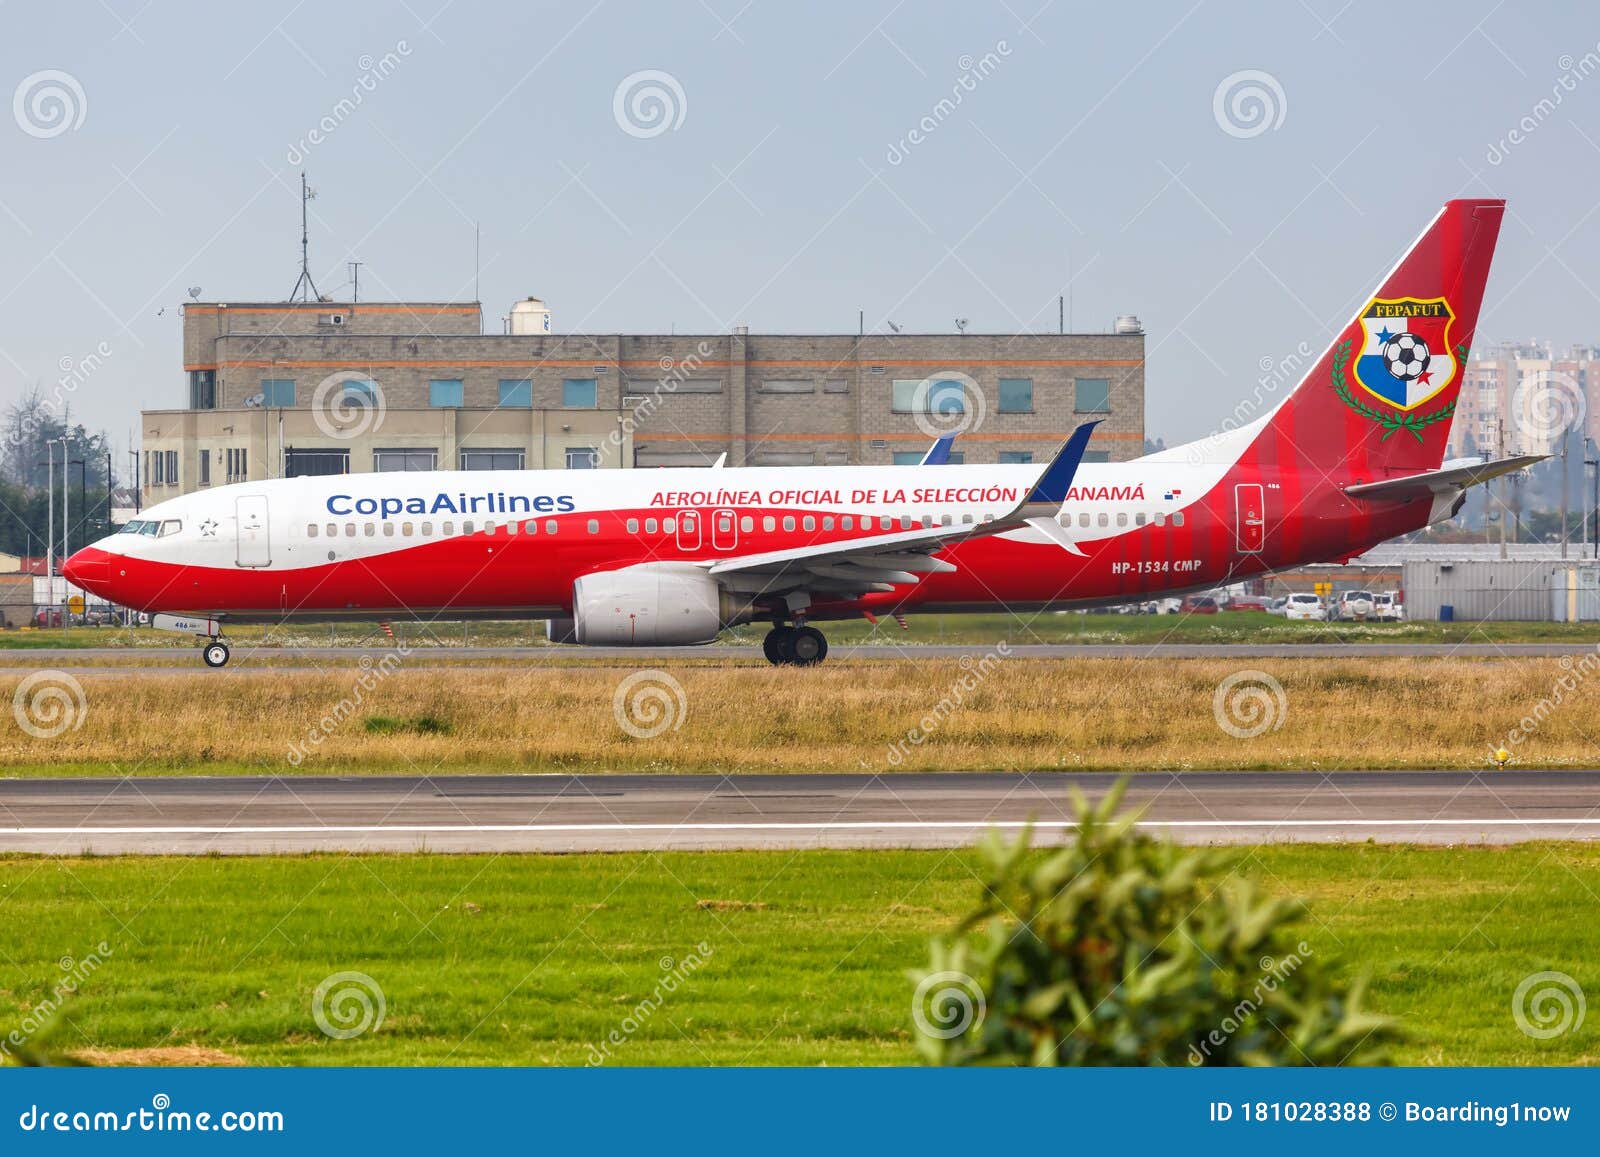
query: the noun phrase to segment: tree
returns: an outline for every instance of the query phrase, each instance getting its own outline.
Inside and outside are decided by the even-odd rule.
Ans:
[[[1076,795],[1078,820],[1074,842],[1059,851],[1033,852],[1027,834],[1011,845],[992,831],[980,849],[987,868],[981,903],[950,936],[934,938],[928,968],[909,974],[918,983],[912,1006],[917,1048],[930,1063],[945,1065],[1317,1065],[1385,1062],[1385,1047],[1399,1035],[1393,1021],[1363,1011],[1363,982],[1348,982],[1292,928],[1304,910],[1299,901],[1262,896],[1251,880],[1236,873],[1237,855],[1214,849],[1187,849],[1137,832],[1137,812],[1117,817],[1125,780],[1096,807]]]
[[[58,413],[56,402],[35,389],[8,407],[0,421],[0,551],[22,555],[45,554],[47,540],[59,541],[63,473],[69,495],[69,543],[74,547],[109,532],[107,502],[109,440],[104,432],[90,432],[80,423],[72,423],[64,403]],[[48,486],[52,477],[52,459],[57,523],[48,527],[50,504]],[[50,444],[64,437],[68,440],[66,447]]]

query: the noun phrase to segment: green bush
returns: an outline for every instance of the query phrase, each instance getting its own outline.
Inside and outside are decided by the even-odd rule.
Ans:
[[[1137,812],[1117,817],[1124,784],[1094,807],[1074,793],[1078,820],[1074,842],[1061,850],[1033,851],[1028,831],[1010,845],[993,831],[980,846],[987,872],[981,904],[950,936],[933,939],[929,967],[909,974],[917,983],[912,1015],[918,1051],[931,1063],[943,1065],[1290,1065],[1381,1064],[1398,1031],[1393,1021],[1362,1010],[1363,981],[1348,981],[1293,927],[1306,910],[1298,900],[1262,896],[1252,880],[1238,873],[1238,854],[1212,849],[1182,848],[1136,830]]]

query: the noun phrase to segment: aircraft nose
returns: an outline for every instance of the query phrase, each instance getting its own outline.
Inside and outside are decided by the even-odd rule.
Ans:
[[[94,594],[106,596],[110,578],[109,555],[105,551],[92,547],[86,547],[76,552],[63,563],[62,573],[68,582]]]

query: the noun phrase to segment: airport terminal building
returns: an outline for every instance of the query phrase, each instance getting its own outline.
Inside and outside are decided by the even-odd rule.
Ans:
[[[184,308],[182,348],[187,385],[184,407],[143,412],[140,490],[146,504],[210,486],[275,477],[391,470],[675,467],[709,465],[725,454],[729,466],[916,462],[939,430],[960,428],[954,459],[972,463],[1046,461],[1080,421],[1102,418],[1090,458],[1125,461],[1143,453],[1145,337],[1132,317],[1103,334],[757,335],[744,331],[702,335],[561,334],[552,330],[548,308],[529,298],[515,305],[500,334],[484,334],[481,303],[196,302]]]

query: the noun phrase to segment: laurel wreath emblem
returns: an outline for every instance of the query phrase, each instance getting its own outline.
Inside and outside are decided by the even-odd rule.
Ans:
[[[1406,430],[1414,435],[1420,443],[1423,439],[1423,431],[1432,425],[1449,419],[1455,411],[1456,402],[1452,400],[1434,411],[1418,414],[1401,411],[1387,413],[1371,408],[1354,395],[1344,371],[1349,361],[1352,339],[1347,339],[1336,348],[1332,361],[1331,376],[1334,391],[1341,401],[1357,413],[1380,424],[1386,431],[1380,440],[1385,441],[1399,430]],[[1457,352],[1460,356],[1457,372],[1466,359],[1466,351],[1458,347]]]

